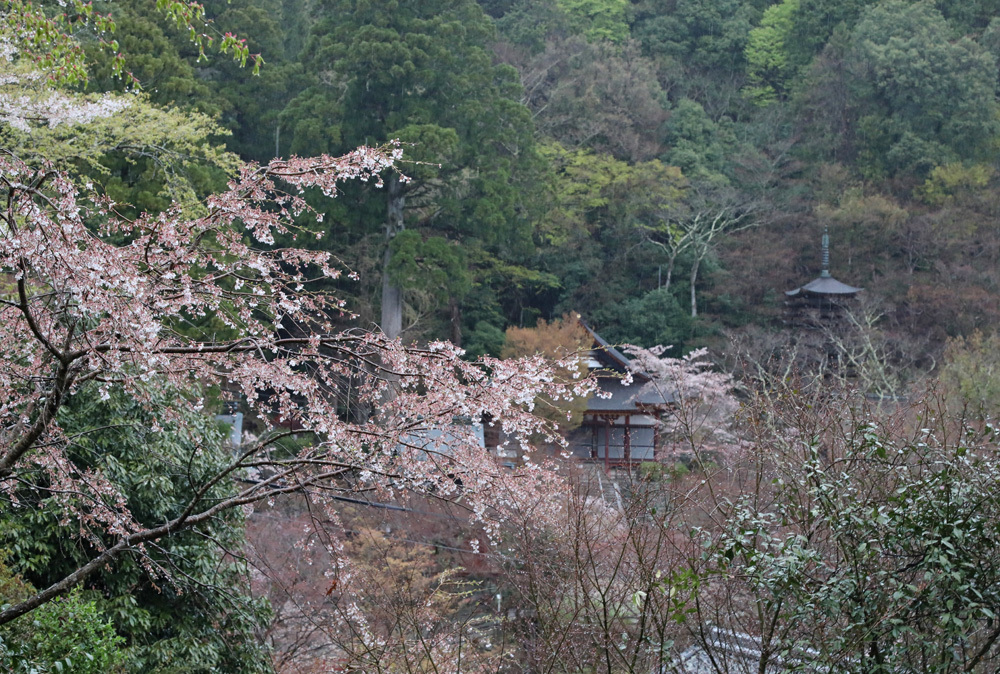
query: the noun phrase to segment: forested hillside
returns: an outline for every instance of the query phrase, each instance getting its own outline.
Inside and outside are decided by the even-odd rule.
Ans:
[[[104,3],[0,1],[0,404],[0,669],[18,672],[633,672],[667,671],[732,649],[720,633],[752,644],[759,671],[812,660],[818,672],[997,672],[1000,652],[1000,467],[995,420],[1000,396],[1000,174],[1000,0],[207,0],[119,0]],[[848,299],[793,312],[788,292],[818,277]],[[603,385],[628,406],[590,405]],[[611,354],[615,369],[583,372]],[[559,445],[575,427],[581,444]]]
[[[819,272],[819,239],[825,227],[831,232],[833,275],[865,290],[865,312],[885,349],[902,370],[933,368],[947,338],[990,327],[999,319],[995,156],[1000,129],[996,96],[1000,47],[1000,4],[992,2],[761,0],[534,0],[393,2],[240,0],[206,5],[217,26],[244,34],[266,62],[258,78],[221,59],[196,63],[186,35],[148,19],[149,6],[129,0],[121,9],[123,27],[140,38],[123,43],[137,77],[154,102],[219,115],[229,149],[247,159],[346,151],[361,143],[398,138],[407,143],[409,184],[392,183],[384,193],[358,188],[328,213],[326,245],[361,276],[363,283],[344,286],[361,318],[409,338],[448,337],[473,353],[500,353],[505,328],[578,311],[610,340],[688,347],[737,339],[751,357],[763,357],[781,341],[783,291],[797,287]],[[133,165],[109,175],[109,189],[140,171]]]

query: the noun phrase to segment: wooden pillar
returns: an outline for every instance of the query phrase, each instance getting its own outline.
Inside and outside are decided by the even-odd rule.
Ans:
[[[630,464],[631,463],[630,424],[630,415],[626,414],[625,417],[624,438],[623,442],[624,442],[623,456],[626,462]]]
[[[609,419],[605,418],[605,450],[604,459],[606,473],[609,469],[610,438],[611,423]]]
[[[592,442],[590,452],[590,457],[595,460],[598,459],[598,429],[596,416],[591,419],[592,425]]]

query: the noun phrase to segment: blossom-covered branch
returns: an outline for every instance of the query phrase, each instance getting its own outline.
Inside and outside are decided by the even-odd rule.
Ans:
[[[30,166],[9,155],[0,155],[0,283],[0,340],[6,347],[0,357],[0,497],[13,503],[26,475],[54,493],[75,495],[65,499],[66,516],[80,522],[102,560],[211,517],[213,513],[318,484],[330,493],[347,490],[374,491],[388,498],[404,488],[462,500],[488,529],[503,516],[505,505],[526,492],[552,492],[553,475],[532,464],[515,474],[500,466],[456,420],[489,418],[511,436],[555,438],[554,429],[528,411],[538,394],[557,399],[586,393],[591,384],[583,379],[571,390],[555,382],[544,359],[464,361],[462,350],[444,341],[410,349],[376,331],[334,328],[346,318],[343,301],[323,288],[342,271],[330,253],[283,247],[275,243],[299,235],[294,219],[309,211],[303,192],[312,187],[334,197],[342,180],[381,182],[380,174],[401,157],[399,147],[360,148],[344,157],[294,158],[244,166],[225,191],[206,200],[204,216],[191,218],[180,208],[130,219],[117,215],[117,205],[96,194],[81,192],[65,173]],[[179,517],[154,530],[140,526],[129,513],[126,500],[97,469],[80,469],[68,455],[58,421],[60,406],[87,386],[106,396],[116,389],[152,407],[151,390],[159,385],[187,392],[216,386],[243,399],[266,427],[259,440],[245,447],[220,474],[208,479]],[[0,625],[67,589],[89,571],[82,569],[25,603],[0,612]],[[238,477],[250,482],[222,502],[203,497],[223,477]],[[447,446],[428,446],[428,430],[449,428]],[[288,433],[308,439],[297,450],[273,441]],[[158,425],[174,424],[178,416],[169,408],[155,410]],[[196,400],[177,400],[177,406],[201,404]]]
[[[669,347],[655,347],[648,349],[635,346],[626,346],[626,351],[631,358],[630,371],[649,378],[645,386],[664,401],[667,413],[661,419],[668,440],[668,455],[698,458],[706,451],[731,455],[741,447],[740,442],[729,432],[739,403],[734,396],[735,384],[731,375],[714,370],[709,362],[704,360],[708,353],[707,349],[697,349],[678,359],[662,355]]]

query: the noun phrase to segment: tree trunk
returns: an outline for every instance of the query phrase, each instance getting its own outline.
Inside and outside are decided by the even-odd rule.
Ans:
[[[676,259],[676,255],[672,255],[670,258],[667,266],[665,282],[661,289],[669,291],[672,279],[672,275]]]
[[[696,255],[692,264],[690,280],[690,291],[691,313],[692,318],[697,317],[696,288],[696,283],[699,265],[700,265],[701,256]]]
[[[450,335],[452,343],[456,346],[461,347],[462,343],[461,314],[461,309],[456,298],[452,297],[449,299],[450,321]]]
[[[388,197],[387,220],[385,229],[386,237],[386,246],[383,257],[381,311],[381,327],[385,335],[392,339],[399,337],[402,327],[402,315],[403,305],[401,289],[391,282],[389,271],[391,260],[391,252],[390,245],[393,238],[404,229],[404,221],[403,216],[405,204],[405,197],[404,186],[400,183],[397,175],[393,174],[389,177],[387,187]]]

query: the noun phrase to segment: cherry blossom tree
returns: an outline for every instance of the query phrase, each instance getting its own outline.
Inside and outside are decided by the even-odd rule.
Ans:
[[[708,349],[696,349],[679,359],[662,355],[669,347],[658,346],[648,349],[627,345],[625,349],[631,358],[630,373],[640,373],[649,378],[644,386],[664,400],[666,412],[661,418],[662,430],[668,440],[665,456],[692,458],[701,463],[707,451],[729,460],[740,450],[741,444],[730,431],[739,405],[734,393],[736,385],[731,375],[714,370],[711,363],[706,360]]]
[[[510,436],[555,439],[553,427],[529,413],[537,395],[559,398],[587,393],[591,383],[583,379],[573,392],[555,382],[543,358],[466,362],[460,349],[442,341],[409,348],[376,332],[356,328],[338,329],[347,316],[343,301],[323,289],[325,281],[340,277],[341,267],[329,253],[280,247],[274,238],[308,235],[295,224],[310,212],[303,193],[312,188],[332,197],[345,179],[375,182],[402,157],[399,146],[362,148],[341,157],[277,159],[264,166],[244,165],[225,191],[207,199],[197,218],[181,207],[129,219],[119,214],[119,206],[50,167],[35,168],[7,153],[0,154],[0,340],[5,346],[0,355],[0,499],[15,508],[17,488],[30,479],[62,503],[68,528],[96,550],[92,560],[27,599],[0,612],[0,625],[11,621],[72,588],[92,572],[179,530],[198,527],[226,509],[245,507],[290,492],[309,490],[313,500],[336,516],[333,498],[347,492],[371,494],[389,500],[406,489],[460,502],[488,532],[495,532],[510,502],[559,493],[557,475],[531,463],[514,473],[502,467],[481,447],[470,427],[453,424],[456,418],[489,418]],[[59,429],[59,411],[66,401],[88,387],[107,397],[115,388],[152,407],[149,390],[159,382],[196,393],[172,407],[153,409],[160,425],[173,423],[178,407],[202,405],[198,395],[213,386],[240,397],[265,427],[260,435],[237,449],[224,469],[204,480],[180,515],[155,527],[140,526],[129,512],[128,501],[96,467],[80,468],[63,449],[73,440]],[[448,443],[427,444],[428,431],[448,427]],[[237,480],[226,497],[208,496],[220,482]]]

